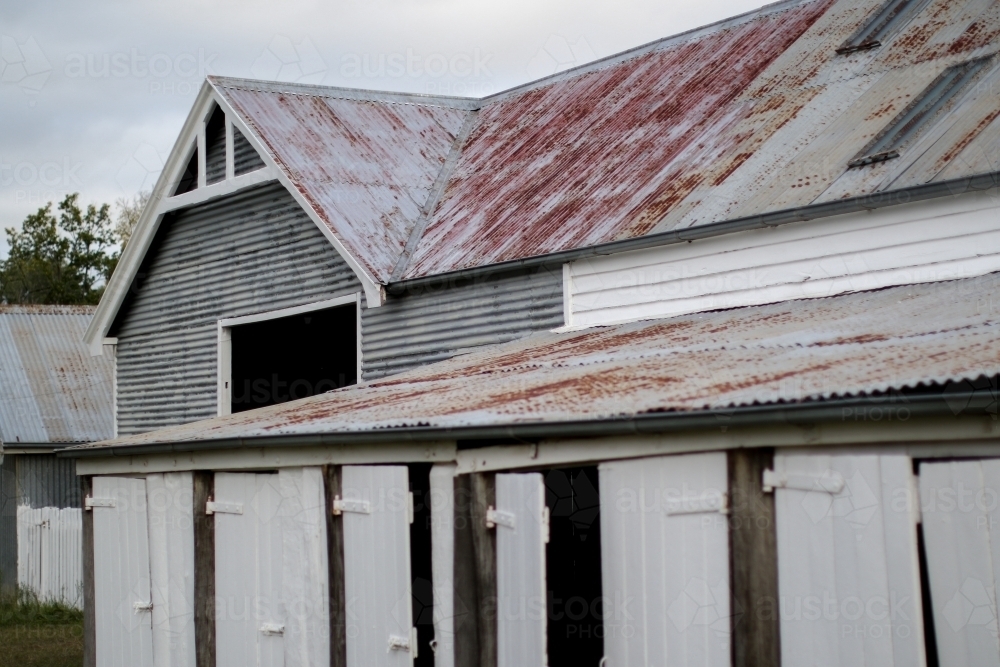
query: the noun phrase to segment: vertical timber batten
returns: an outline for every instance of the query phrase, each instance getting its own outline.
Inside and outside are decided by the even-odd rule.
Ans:
[[[325,466],[325,481],[326,501],[325,512],[327,527],[327,534],[329,573],[330,651],[330,667],[347,667],[346,622],[346,607],[344,533],[342,516],[334,516],[332,512],[334,498],[343,496],[342,466]]]
[[[495,475],[488,473],[475,473],[455,477],[455,626],[455,667],[497,667],[497,615],[496,536],[486,525],[487,508],[496,505],[495,490]]]
[[[193,511],[195,562],[194,571],[196,667],[216,667],[215,616],[216,612],[215,589],[215,534],[214,515],[208,515],[205,510],[207,501],[214,496],[214,476],[212,472],[199,471],[194,473],[193,482]]]
[[[780,667],[780,625],[777,612],[778,597],[777,548],[773,494],[764,494],[762,487],[763,471],[773,467],[773,449],[735,449],[728,452],[728,467],[730,510],[730,569],[732,656],[732,667]]]

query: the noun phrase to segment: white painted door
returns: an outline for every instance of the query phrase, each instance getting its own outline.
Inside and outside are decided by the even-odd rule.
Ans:
[[[724,452],[610,462],[600,465],[602,584],[604,592],[605,653],[607,664],[617,667],[644,667],[648,665],[693,665],[719,667],[730,665],[730,619],[728,523],[723,513],[727,488],[727,461]]]
[[[780,613],[782,664],[847,667],[863,665],[904,666],[925,664],[918,554],[916,532],[917,512],[912,462],[908,456],[795,454],[775,456],[774,471],[765,474],[765,483],[774,484],[777,537],[780,609],[744,610],[749,613]]]
[[[497,567],[497,595],[498,667],[542,667],[547,664],[546,585],[546,559],[545,546],[548,541],[548,518],[543,477],[537,473],[524,474],[496,474],[496,506],[493,518],[496,532]]]
[[[1000,647],[996,594],[1000,573],[1000,515],[998,500],[1000,492],[1000,460],[921,463],[919,471],[923,529],[936,639],[940,664],[951,667],[980,666],[1000,666]]]
[[[278,474],[216,473],[215,478],[215,564],[217,607],[216,625],[217,663],[218,667],[284,667],[283,635],[285,624],[281,606],[282,539],[278,514],[281,498]]]
[[[342,498],[338,506],[342,512],[344,537],[347,656],[347,667],[410,667],[414,640],[412,613],[409,533],[411,517],[407,467],[403,466],[344,466],[342,477]]]
[[[431,519],[434,638],[437,644],[434,653],[435,667],[454,667],[455,658],[454,651],[455,636],[454,629],[454,536],[455,532],[454,505],[454,479],[456,471],[455,463],[434,464],[430,473],[430,494],[429,498]]]
[[[191,472],[148,474],[146,481],[152,600],[153,658],[156,667],[193,667],[195,663],[194,600],[193,478]]]
[[[321,667],[330,663],[329,573],[326,522],[326,503],[323,472],[320,468],[280,469],[278,476],[281,498],[279,517],[282,537],[281,592],[285,628],[284,637],[285,667]]]
[[[93,515],[94,539],[94,557],[96,660],[98,667],[153,667],[149,544],[146,507],[146,484],[144,479],[94,477],[91,501]]]

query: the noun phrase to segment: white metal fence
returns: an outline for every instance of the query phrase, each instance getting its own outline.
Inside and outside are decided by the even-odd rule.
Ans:
[[[82,584],[82,517],[80,509],[34,508],[22,506],[17,508],[18,558],[18,583],[21,588],[32,590],[42,601],[56,601],[79,609],[83,607]]]

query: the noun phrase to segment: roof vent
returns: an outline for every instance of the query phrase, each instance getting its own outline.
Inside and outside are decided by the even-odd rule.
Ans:
[[[879,11],[837,50],[837,54],[847,54],[879,47],[886,39],[920,11],[927,4],[929,0],[888,0]]]
[[[859,167],[900,157],[900,149],[931,124],[968,87],[993,59],[993,55],[959,64],[947,69],[940,75],[884,129],[848,164],[849,168]]]

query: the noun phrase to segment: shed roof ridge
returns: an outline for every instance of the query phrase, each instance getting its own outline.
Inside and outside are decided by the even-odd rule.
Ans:
[[[314,84],[306,84],[210,75],[206,78],[216,87],[258,92],[331,98],[363,102],[466,109],[479,108],[479,98],[473,98],[393,91],[389,91]]]
[[[457,166],[466,142],[475,126],[478,115],[478,110],[474,109],[469,111],[453,141],[450,149],[433,184],[428,190],[427,198],[421,208],[421,212],[412,229],[409,237],[390,275],[389,282],[397,281],[404,275],[410,263],[413,253],[419,245],[430,222],[431,217],[445,190]]]

